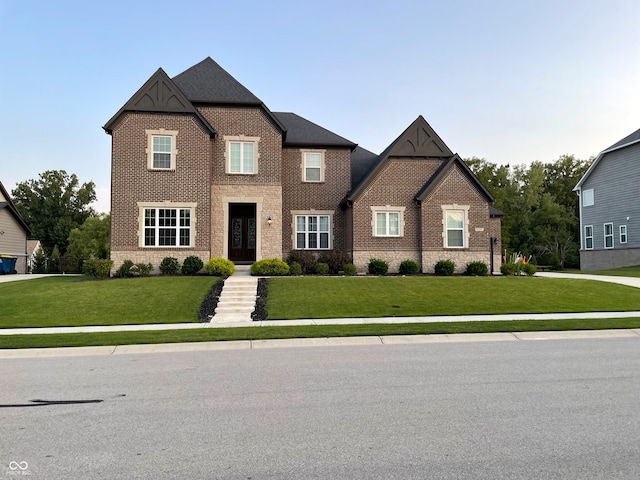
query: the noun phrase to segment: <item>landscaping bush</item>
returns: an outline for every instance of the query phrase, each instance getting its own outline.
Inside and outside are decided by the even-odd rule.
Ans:
[[[352,263],[348,263],[343,266],[343,269],[344,275],[348,276],[352,276],[356,274],[357,270],[356,266]]]
[[[439,260],[435,265],[434,270],[436,275],[441,276],[450,276],[454,274],[455,270],[455,263],[450,260]]]
[[[302,269],[301,265],[297,262],[292,262],[289,266],[290,270],[289,274],[293,276],[300,276],[302,273]]]
[[[146,277],[150,275],[153,269],[153,265],[150,263],[136,263],[130,270],[134,276],[137,276]]]
[[[228,277],[232,275],[235,270],[235,266],[232,261],[222,258],[212,258],[206,263],[205,269],[209,275],[213,275],[223,277]]]
[[[114,275],[114,277],[121,278],[125,278],[133,276],[131,269],[134,265],[133,261],[129,260],[125,260],[122,265],[118,268]]]
[[[181,271],[183,275],[196,275],[199,271],[203,269],[204,265],[203,261],[199,257],[195,256],[189,256],[184,260]]]
[[[488,267],[486,263],[481,261],[475,261],[467,264],[466,269],[466,274],[472,276],[484,276],[488,275]]]
[[[172,275],[177,273],[180,268],[179,262],[176,258],[170,257],[166,257],[160,262],[159,268],[162,274],[168,275]]]
[[[504,275],[515,275],[518,268],[516,264],[514,263],[508,262],[510,263],[503,263],[500,268],[501,273]]]
[[[291,263],[296,262],[300,264],[302,269],[302,272],[306,274],[311,274],[315,273],[316,258],[314,254],[310,251],[298,250],[292,250],[288,255],[286,263],[290,265]]]
[[[290,271],[289,265],[280,259],[276,258],[269,259],[265,259],[255,262],[251,267],[251,274],[255,276],[277,276],[288,275]]]
[[[535,266],[536,265],[534,265],[530,263],[527,263],[522,265],[521,270],[521,274],[527,275],[528,276],[534,276],[537,270]]]
[[[321,275],[327,275],[329,272],[329,264],[322,262],[318,262],[316,265],[316,274]]]
[[[343,270],[345,264],[350,263],[352,258],[344,252],[340,251],[331,251],[329,252],[324,252],[319,256],[318,261],[319,262],[328,264],[329,268],[329,273],[336,274]]]
[[[419,266],[415,261],[411,260],[405,260],[400,263],[399,269],[399,273],[405,275],[413,275],[419,272]]]
[[[89,259],[84,262],[83,267],[83,273],[88,274],[101,279],[108,278],[111,269],[113,265],[113,260],[97,259]]]
[[[33,269],[33,273],[40,274],[45,273],[46,269],[46,264],[47,260],[45,252],[39,247],[35,254],[34,258]]]
[[[382,259],[370,259],[368,266],[368,273],[372,275],[385,275],[388,270],[388,263]]]

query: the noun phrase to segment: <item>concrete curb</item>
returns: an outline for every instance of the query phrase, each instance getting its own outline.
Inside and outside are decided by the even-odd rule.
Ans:
[[[487,342],[561,340],[610,339],[621,338],[640,339],[640,329],[616,329],[612,330],[596,330],[495,333],[412,335],[352,337],[328,337],[312,338],[207,342],[110,346],[19,349],[0,349],[0,359],[57,357],[72,356],[98,356],[208,351],[255,350],[279,348],[330,347],[373,345],[387,346],[421,344]]]

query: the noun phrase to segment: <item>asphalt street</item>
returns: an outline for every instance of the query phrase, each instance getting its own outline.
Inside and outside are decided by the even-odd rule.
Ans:
[[[638,338],[345,346],[27,358],[3,358],[0,366],[0,479],[29,474],[33,478],[59,479],[167,478],[262,479],[428,479],[640,479],[640,346]]]

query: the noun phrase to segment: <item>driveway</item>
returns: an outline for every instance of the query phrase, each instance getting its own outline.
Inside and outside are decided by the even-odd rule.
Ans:
[[[637,288],[640,288],[640,278],[636,277],[611,276],[601,275],[581,274],[577,274],[553,272],[537,272],[534,276],[552,278],[565,278],[589,280],[601,281],[625,285]]]

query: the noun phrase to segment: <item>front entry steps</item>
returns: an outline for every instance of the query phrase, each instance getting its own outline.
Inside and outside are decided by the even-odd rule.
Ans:
[[[255,309],[257,294],[258,282],[258,278],[250,276],[250,266],[237,265],[234,274],[226,279],[222,290],[211,323],[211,324],[241,322],[252,322],[251,315]]]

